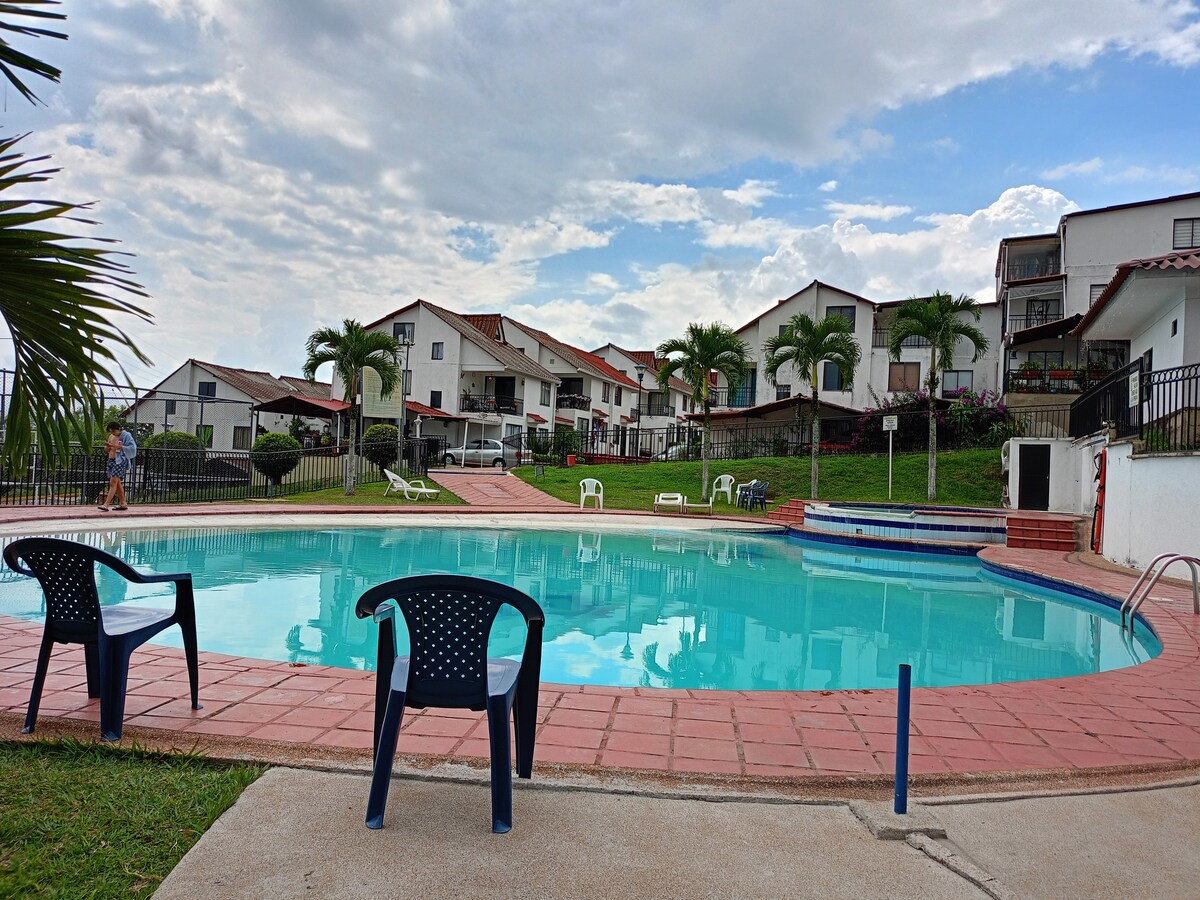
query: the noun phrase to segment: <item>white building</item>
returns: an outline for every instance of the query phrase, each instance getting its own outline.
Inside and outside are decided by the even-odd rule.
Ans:
[[[677,442],[678,428],[686,422],[685,417],[692,409],[691,386],[677,377],[670,377],[667,390],[660,389],[657,382],[659,370],[665,360],[657,357],[653,350],[627,350],[610,343],[592,352],[624,375],[636,379],[639,387],[638,399],[632,411],[639,430],[638,442],[643,453],[651,454],[658,453]]]

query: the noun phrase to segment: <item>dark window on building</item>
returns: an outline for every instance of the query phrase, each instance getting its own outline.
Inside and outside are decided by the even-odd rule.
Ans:
[[[782,400],[791,397],[792,393],[790,384],[780,383],[776,385],[776,400]]]
[[[778,326],[778,334],[781,338],[786,332],[788,327],[786,323]]]
[[[437,409],[442,409],[442,391],[435,390],[430,392],[430,407]]]
[[[250,426],[233,426],[232,450],[247,450],[251,449],[251,430]]]
[[[442,360],[444,357],[444,342],[433,342],[431,349],[431,360]]]
[[[216,381],[210,382],[198,382],[198,396],[203,397],[216,397]]]
[[[176,414],[176,407],[177,401],[173,399],[165,401],[165,414],[170,415]]]
[[[551,383],[542,381],[540,388],[540,404],[544,406],[549,406],[551,402]]]
[[[841,391],[845,389],[841,371],[833,362],[825,361],[823,364],[823,370],[822,385],[825,390],[836,391]]]
[[[1178,319],[1172,320],[1170,334],[1173,337],[1177,335],[1178,325]]]
[[[408,322],[393,323],[393,337],[398,341],[402,343],[412,344],[414,340],[415,328],[415,323]]]
[[[888,391],[917,390],[920,386],[920,363],[914,362],[906,363],[890,363],[889,370]]]
[[[1029,351],[1027,354],[1027,359],[1036,364],[1041,371],[1059,370],[1063,369],[1063,351]]]
[[[1174,219],[1173,242],[1173,249],[1177,250],[1190,249],[1200,247],[1200,218]]]
[[[856,322],[856,307],[853,305],[848,305],[844,306],[831,306],[826,309],[826,315],[840,315],[848,321],[853,328]]]
[[[614,403],[619,406],[622,403],[623,395],[622,387],[618,386],[615,389]]]
[[[1146,350],[1142,356],[1143,366],[1143,372],[1146,373],[1153,371],[1153,348],[1151,348]]]

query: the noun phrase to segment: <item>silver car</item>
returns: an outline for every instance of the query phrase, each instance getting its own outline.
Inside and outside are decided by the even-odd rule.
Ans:
[[[517,448],[495,439],[476,439],[467,442],[464,447],[448,449],[443,460],[444,465],[512,467],[524,462],[522,456],[529,457],[528,453],[520,454]]]

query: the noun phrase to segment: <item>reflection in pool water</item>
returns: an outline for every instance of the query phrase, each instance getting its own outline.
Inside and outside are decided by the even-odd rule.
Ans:
[[[897,664],[911,663],[915,685],[977,684],[1083,674],[1133,665],[1161,652],[1156,639],[1142,625],[1132,642],[1122,635],[1111,609],[994,577],[969,558],[812,545],[778,535],[697,532],[405,527],[390,529],[266,530],[150,530],[68,536],[107,548],[137,567],[160,572],[191,571],[195,577],[201,649],[231,655],[357,668],[374,668],[375,626],[354,616],[354,603],[364,589],[391,578],[431,571],[484,576],[513,585],[535,597],[547,614],[542,680],[564,683],[748,690],[894,687]],[[39,619],[43,600],[35,582],[7,571],[0,580],[0,614]],[[165,595],[162,586],[133,586],[102,570],[99,589],[106,604]],[[510,610],[493,629],[492,654],[519,655],[525,633],[519,616]],[[170,630],[159,637],[165,644],[179,638]]]

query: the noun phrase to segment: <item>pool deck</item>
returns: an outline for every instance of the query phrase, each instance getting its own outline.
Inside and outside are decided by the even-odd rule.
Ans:
[[[1129,771],[1171,773],[1200,766],[1200,616],[1193,615],[1190,587],[1161,583],[1142,609],[1162,640],[1163,654],[1136,667],[1088,676],[992,685],[916,689],[913,694],[910,768],[916,784],[1003,783],[1004,775],[1069,779]],[[543,683],[540,701],[537,761],[602,773],[652,772],[657,776],[734,778],[802,784],[809,780],[883,783],[893,770],[896,692],[888,690],[788,691],[754,692],[596,687]],[[362,768],[370,764],[374,673],[201,653],[201,711],[189,709],[182,651],[146,645],[133,655],[125,724],[126,739],[273,759],[326,758]],[[485,483],[483,500],[466,507],[338,508],[275,504],[154,507],[118,514],[72,508],[15,508],[0,511],[0,530],[11,535],[72,527],[100,530],[162,526],[164,516],[194,524],[227,524],[207,517],[234,514],[243,522],[292,524],[312,514],[395,521],[415,512],[457,517],[534,512],[578,516],[604,528],[633,523],[623,514],[584,512],[541,495],[499,496]],[[407,712],[397,751],[417,768],[449,761],[480,765],[489,754],[483,713],[431,709]],[[69,647],[55,652],[41,705],[39,734],[90,734],[99,717],[98,701],[87,699],[81,648]],[[0,737],[16,738],[25,712],[42,625],[0,616]],[[1124,597],[1135,579],[1116,567],[1085,563],[1078,554],[994,546],[981,551],[984,560]],[[696,528],[762,527],[762,521],[672,516],[670,524]]]

